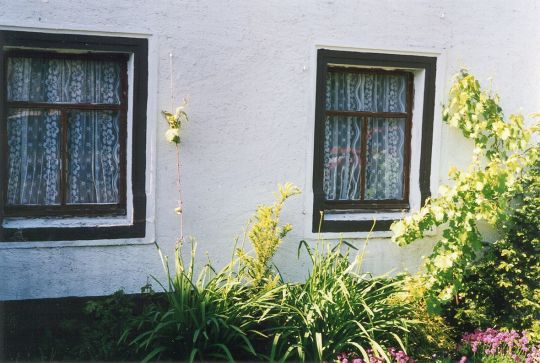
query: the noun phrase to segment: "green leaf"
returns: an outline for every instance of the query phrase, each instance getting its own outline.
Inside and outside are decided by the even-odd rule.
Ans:
[[[166,348],[161,346],[160,346],[151,351],[141,362],[142,363],[146,363],[155,357],[162,352],[166,350]]]

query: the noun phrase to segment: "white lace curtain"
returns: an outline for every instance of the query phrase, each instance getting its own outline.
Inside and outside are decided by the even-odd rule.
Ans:
[[[67,188],[66,203],[117,203],[119,199],[120,150],[119,135],[119,112],[110,110],[94,111],[70,110],[60,111],[63,103],[87,103],[120,104],[120,68],[118,63],[106,61],[33,58],[9,58],[7,72],[8,85],[7,90],[8,100],[32,103],[56,103],[60,108],[36,109],[22,105],[8,109],[7,131],[8,135],[8,205],[49,205],[60,204],[61,147],[60,143],[62,111],[67,113]]]
[[[365,200],[403,199],[403,184],[406,118],[369,117],[364,125],[364,117],[356,116],[328,115],[325,120],[324,159],[324,174],[323,189],[327,200],[361,200],[361,172],[362,129],[367,123],[366,144]],[[358,111],[406,113],[407,79],[405,75],[341,72],[328,72],[326,88],[326,111]]]

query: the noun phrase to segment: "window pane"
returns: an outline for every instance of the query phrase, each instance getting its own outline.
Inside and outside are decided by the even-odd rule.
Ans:
[[[42,58],[13,58],[8,58],[7,73],[8,85],[7,89],[8,101],[22,101],[56,103],[94,103],[119,104],[121,92],[120,81],[120,66],[118,62],[91,60],[52,59]]]
[[[86,203],[119,203],[120,163],[119,117],[118,111],[85,111],[75,110],[68,113],[68,193],[67,204]]]
[[[400,74],[381,74],[350,72],[345,72],[329,71],[327,76],[326,93],[326,110],[353,111],[380,112],[406,112],[407,88],[407,76]]]
[[[361,133],[362,123],[361,119],[356,117],[334,116],[327,118],[325,122],[324,157],[324,189],[326,200],[359,200],[361,187],[359,182],[360,178],[361,160]]]
[[[8,145],[8,186],[7,205],[43,205],[60,204],[59,186],[60,182],[60,146],[59,142],[60,128],[60,112],[49,110],[9,109],[7,123]]]
[[[368,118],[366,161],[366,181],[365,200],[403,199],[404,162],[405,142],[405,132],[406,118]]]

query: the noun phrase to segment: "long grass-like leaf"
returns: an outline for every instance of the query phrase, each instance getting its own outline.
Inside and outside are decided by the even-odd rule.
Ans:
[[[324,353],[322,333],[318,332],[315,334],[316,345],[317,349],[317,359],[320,361],[324,360],[323,359]]]
[[[228,347],[223,344],[219,343],[214,345],[218,347],[223,351],[223,352],[226,356],[229,362],[234,362],[233,356],[232,355]]]
[[[155,357],[162,352],[166,350],[166,348],[164,347],[157,347],[148,354],[141,362],[141,363],[145,363],[151,360]]]
[[[199,353],[199,349],[197,348],[195,348],[191,350],[188,361],[191,363],[193,363],[195,359]]]

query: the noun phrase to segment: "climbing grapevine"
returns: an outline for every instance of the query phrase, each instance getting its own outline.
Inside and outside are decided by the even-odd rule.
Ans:
[[[539,157],[539,147],[531,144],[531,135],[539,130],[538,124],[527,129],[522,115],[511,115],[505,119],[497,96],[482,90],[478,81],[464,70],[456,76],[450,91],[448,103],[443,109],[443,120],[452,127],[458,128],[464,136],[472,140],[475,146],[471,165],[465,170],[460,171],[453,166],[448,173],[454,184],[441,186],[437,197],[427,201],[424,207],[417,212],[392,225],[393,240],[402,247],[424,237],[425,232],[437,228],[439,237],[431,255],[424,260],[424,276],[428,287],[426,297],[429,308],[433,311],[438,311],[440,305],[453,299],[459,299],[459,292],[462,287],[462,279],[465,268],[474,261],[483,246],[482,237],[478,228],[478,221],[484,221],[495,227],[507,218],[513,192],[518,186],[517,181]]]

